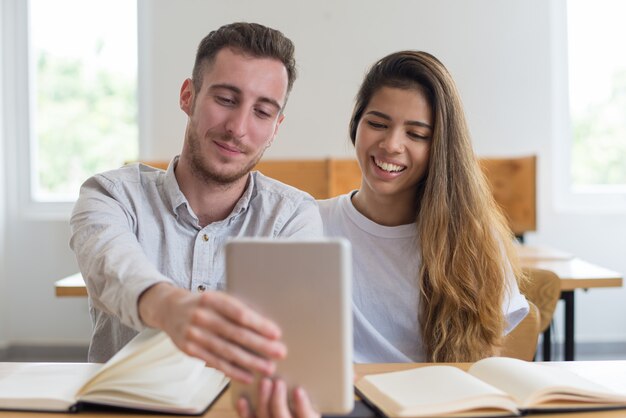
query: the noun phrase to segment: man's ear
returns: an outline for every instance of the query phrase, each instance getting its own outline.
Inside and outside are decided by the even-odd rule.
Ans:
[[[279,127],[286,116],[282,113],[278,116],[277,122],[273,133],[273,134],[265,146],[265,148],[269,148],[272,144],[278,132]]]
[[[181,87],[179,100],[180,108],[189,116],[191,116],[193,110],[194,100],[194,95],[195,91],[192,80],[188,77],[183,83]]]

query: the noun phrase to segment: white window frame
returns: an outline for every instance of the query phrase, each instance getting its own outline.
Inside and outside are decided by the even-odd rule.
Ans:
[[[3,30],[1,48],[3,87],[1,94],[4,129],[3,135],[5,150],[4,160],[7,183],[6,196],[7,204],[6,209],[20,218],[30,220],[69,220],[75,202],[46,202],[36,201],[32,198],[33,182],[33,161],[31,157],[33,143],[31,124],[32,107],[35,106],[32,75],[29,65],[32,60],[32,53],[29,43],[29,1],[19,0],[0,0],[3,12],[0,16]],[[145,149],[141,133],[143,114],[138,103],[139,155],[143,155]],[[145,26],[145,19],[140,12],[145,6],[138,0],[138,38]],[[139,92],[141,84],[138,78],[138,102],[142,98]],[[138,66],[139,70],[141,54],[138,55]]]
[[[570,175],[572,135],[571,118],[569,110],[569,84],[567,23],[567,0],[552,0],[551,20],[552,26],[552,61],[553,115],[553,146],[552,151],[554,164],[552,168],[554,181],[554,202],[556,211],[562,213],[616,213],[626,211],[626,187],[620,186],[592,186],[573,189]]]

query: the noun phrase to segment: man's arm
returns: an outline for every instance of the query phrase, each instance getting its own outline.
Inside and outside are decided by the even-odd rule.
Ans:
[[[138,316],[137,305],[139,297],[145,290],[159,282],[173,283],[169,278],[161,274],[145,254],[135,235],[135,215],[131,209],[132,205],[106,176],[98,175],[89,179],[83,184],[79,198],[74,208],[70,222],[72,233],[70,244],[76,255],[80,270],[85,280],[91,300],[96,308],[119,318],[124,324],[137,330],[143,329],[144,325]]]
[[[250,370],[266,374],[273,372],[274,365],[271,359],[283,358],[287,349],[278,340],[280,334],[277,326],[254,312],[235,299],[220,292],[206,292],[202,294],[194,294],[187,290],[176,287],[171,279],[161,274],[145,254],[134,233],[135,214],[130,203],[105,176],[95,176],[87,181],[83,186],[71,219],[72,235],[70,244],[76,255],[94,306],[119,318],[125,324],[139,330],[147,325],[165,331],[180,349],[191,355],[205,360],[209,366],[218,368],[234,379],[249,382],[253,379]]]

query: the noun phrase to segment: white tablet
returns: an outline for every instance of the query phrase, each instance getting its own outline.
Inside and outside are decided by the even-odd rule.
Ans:
[[[278,362],[276,375],[285,380],[292,394],[293,387],[300,386],[306,390],[316,410],[324,414],[339,414],[351,412],[353,405],[352,324],[351,303],[351,250],[349,242],[344,239],[327,239],[305,240],[257,238],[244,238],[229,241],[225,246],[227,291],[260,313],[276,322],[281,328],[288,351],[286,359]],[[243,395],[255,406],[258,386],[256,382],[251,385],[231,383],[233,403]]]

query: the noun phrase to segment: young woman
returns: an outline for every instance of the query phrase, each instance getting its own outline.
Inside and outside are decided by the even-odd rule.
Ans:
[[[355,362],[397,362],[420,361],[448,362],[471,361],[497,354],[502,337],[522,320],[528,311],[528,304],[518,290],[517,277],[521,277],[513,253],[511,232],[496,206],[474,155],[460,99],[452,78],[441,62],[427,52],[403,51],[386,56],[372,66],[359,89],[350,125],[350,135],[362,173],[360,190],[319,203],[327,235],[347,237],[353,245],[353,298]]]
[[[424,52],[405,51],[392,54],[375,63],[368,73],[359,91],[350,125],[350,134],[362,172],[362,183],[359,190],[319,203],[327,235],[347,237],[353,245],[353,298],[355,362],[393,362],[428,361],[445,362],[472,361],[497,353],[502,336],[517,325],[528,312],[528,304],[519,292],[516,277],[520,277],[512,247],[512,235],[495,204],[474,156],[459,96],[450,74],[436,58]],[[318,417],[301,387],[294,394],[294,412],[287,407],[287,390],[284,381],[264,379],[259,389],[259,405],[256,411],[251,411],[245,400],[239,399],[237,410],[242,418],[279,416],[305,418]]]

